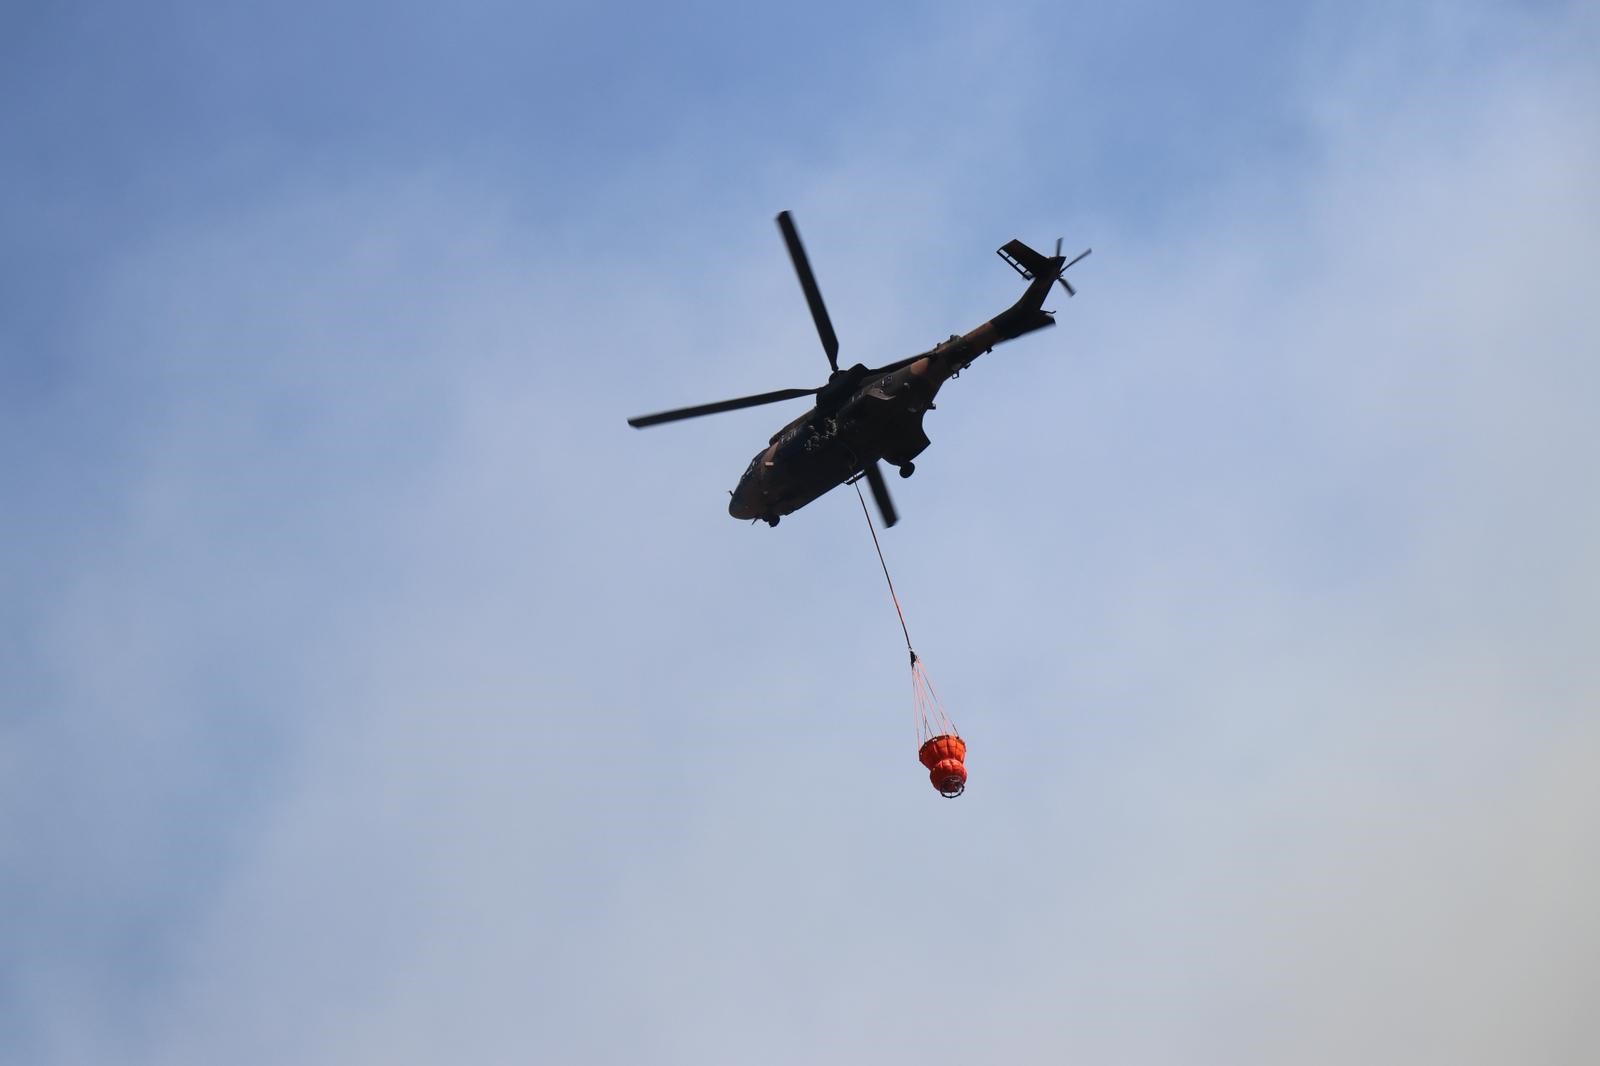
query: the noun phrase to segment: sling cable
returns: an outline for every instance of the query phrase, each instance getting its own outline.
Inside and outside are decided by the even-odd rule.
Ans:
[[[893,586],[871,516],[857,483],[855,487],[905,638],[911,666],[919,761],[929,770],[930,781],[943,797],[953,798],[963,793],[967,779],[965,764],[966,745],[942,705],[927,675],[922,661],[912,647],[904,614]]]

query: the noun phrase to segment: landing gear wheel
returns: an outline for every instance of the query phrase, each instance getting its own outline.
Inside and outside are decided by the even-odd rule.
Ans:
[[[772,516],[765,519],[769,527],[775,527],[779,524],[780,516]]]
[[[909,478],[915,472],[915,467],[913,462],[907,462],[899,467],[899,475],[902,479]]]

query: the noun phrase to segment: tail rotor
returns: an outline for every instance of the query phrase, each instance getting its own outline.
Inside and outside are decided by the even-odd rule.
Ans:
[[[1089,255],[1093,249],[1086,249],[1069,262],[1065,262],[1059,269],[1057,279],[1070,296],[1076,296],[1076,291],[1064,275],[1068,269]],[[1060,259],[1063,239],[1058,237],[1055,250],[1055,258]]]

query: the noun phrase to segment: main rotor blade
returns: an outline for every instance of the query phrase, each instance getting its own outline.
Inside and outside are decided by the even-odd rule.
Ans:
[[[628,425],[640,428],[668,422],[735,410],[814,395],[819,389],[786,389],[713,403],[678,409],[628,419]]]
[[[883,520],[885,529],[896,524],[898,516],[890,496],[878,463],[874,461],[864,468],[865,476]]]
[[[789,212],[784,210],[776,217],[799,279],[831,368],[837,372],[838,367],[837,356],[839,343],[820,293],[807,256]]]

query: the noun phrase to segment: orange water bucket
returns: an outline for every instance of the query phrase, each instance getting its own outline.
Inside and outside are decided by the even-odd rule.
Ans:
[[[967,748],[962,738],[954,734],[943,734],[931,738],[922,744],[918,754],[919,760],[929,771],[931,784],[946,798],[953,798],[962,794],[967,780],[967,773],[964,763]]]

